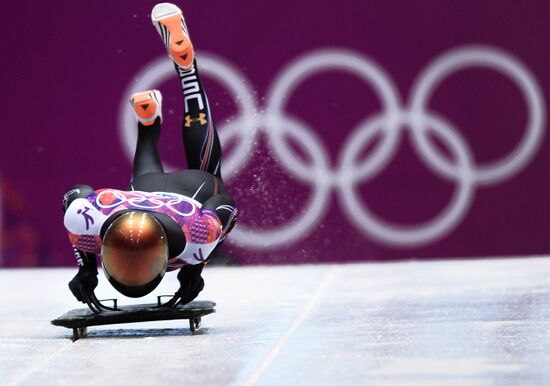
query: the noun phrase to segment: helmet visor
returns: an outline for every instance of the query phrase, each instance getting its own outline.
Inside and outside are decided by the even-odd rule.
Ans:
[[[103,245],[101,254],[104,271],[112,285],[124,295],[132,297],[141,297],[152,291],[158,285],[166,270],[168,255],[168,244],[164,229],[154,217],[145,212],[132,211],[125,214],[116,219],[109,227],[103,239]]]

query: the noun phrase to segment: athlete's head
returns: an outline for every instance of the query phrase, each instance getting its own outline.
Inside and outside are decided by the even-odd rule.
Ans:
[[[117,218],[108,228],[103,238],[103,245],[101,253],[104,271],[110,283],[121,293],[130,297],[141,297],[153,291],[160,282],[166,270],[168,257],[168,245],[166,235],[163,227],[152,215],[142,211],[130,211]]]

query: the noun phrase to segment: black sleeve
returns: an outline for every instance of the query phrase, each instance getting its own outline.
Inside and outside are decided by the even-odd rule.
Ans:
[[[64,194],[62,204],[63,212],[65,212],[69,206],[75,199],[80,198],[86,198],[95,191],[90,185],[77,184],[71,188],[68,192]]]
[[[96,255],[92,253],[82,251],[73,245],[73,249],[79,270],[90,271],[97,273],[97,268]]]

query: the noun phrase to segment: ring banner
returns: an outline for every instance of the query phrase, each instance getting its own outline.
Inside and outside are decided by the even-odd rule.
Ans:
[[[527,5],[489,1],[475,4],[429,0],[417,4],[394,1],[334,4],[291,3],[281,15],[285,3],[267,4],[244,0],[237,3],[206,1],[177,4],[183,9],[197,51],[196,57],[223,147],[222,173],[228,192],[234,196],[240,210],[239,221],[218,254],[237,263],[292,263],[427,258],[519,256],[550,253],[550,210],[550,146],[546,132],[550,75],[550,50],[545,50],[550,3],[534,2]],[[3,51],[14,60],[3,60],[1,73],[5,102],[1,159],[1,266],[69,265],[74,258],[62,224],[61,197],[76,183],[123,190],[128,186],[137,134],[135,120],[127,98],[133,93],[154,88],[163,92],[163,123],[159,149],[166,172],[186,168],[181,140],[183,102],[176,73],[149,19],[153,2],[118,1],[108,4],[73,2],[56,9],[48,4],[25,2],[7,4]]]

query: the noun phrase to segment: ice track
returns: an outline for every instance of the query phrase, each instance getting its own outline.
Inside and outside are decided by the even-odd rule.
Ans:
[[[71,343],[71,330],[49,325],[49,321],[70,309],[80,307],[67,290],[67,283],[74,274],[74,269],[0,270],[0,385],[316,385],[550,385],[550,258],[525,258],[524,259],[417,262],[370,264],[261,267],[208,267],[204,273],[206,288],[198,298],[216,301],[217,313],[204,317],[202,330],[192,336],[185,321],[150,322],[131,325],[91,327],[87,338]],[[153,294],[172,293],[177,287],[175,274],[169,274]],[[117,296],[104,277],[100,275],[99,299]],[[137,303],[118,295],[122,303]],[[153,296],[140,301],[156,301]]]

